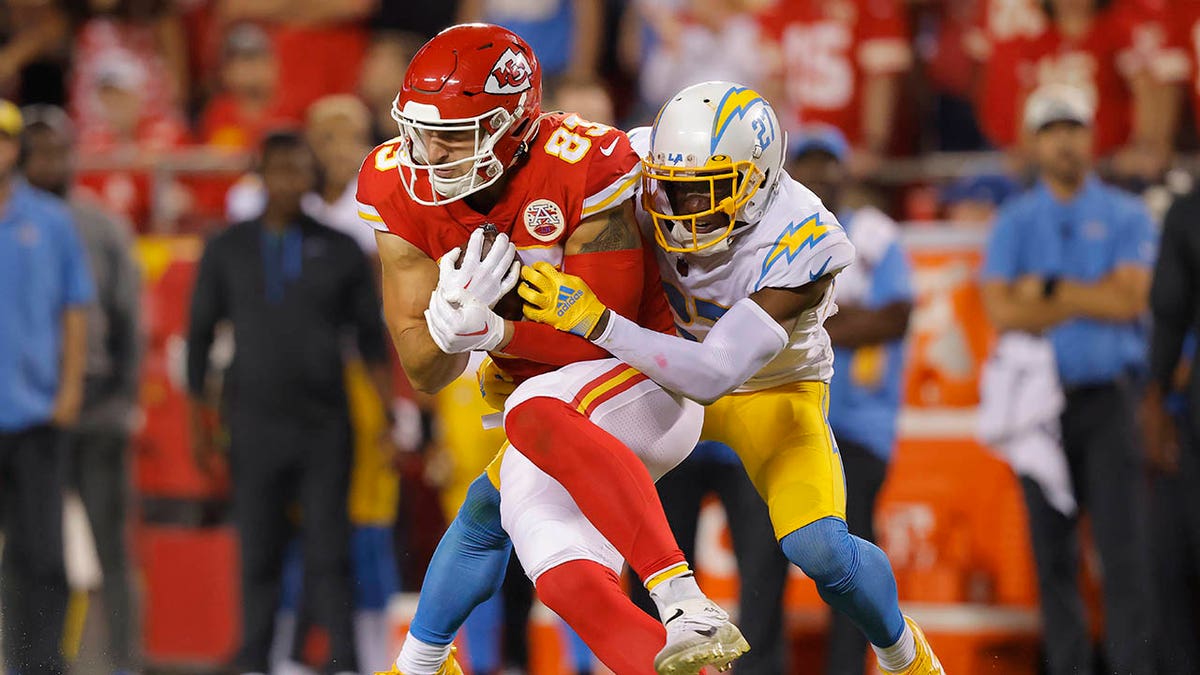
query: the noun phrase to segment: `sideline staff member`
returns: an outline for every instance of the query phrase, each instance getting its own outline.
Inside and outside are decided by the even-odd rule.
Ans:
[[[199,266],[192,303],[188,347],[188,379],[195,412],[204,410],[209,351],[218,321],[231,321],[237,350],[225,379],[223,408],[229,431],[235,522],[242,542],[243,642],[239,663],[245,672],[267,672],[286,543],[289,539],[288,507],[298,501],[302,517],[305,603],[315,624],[325,627],[330,638],[330,672],[356,671],[349,556],[350,538],[347,499],[352,452],[352,438],[344,379],[344,335],[351,330],[384,402],[390,400],[385,336],[375,284],[366,258],[352,238],[317,223],[301,211],[300,200],[316,183],[314,154],[299,135],[278,132],[262,142],[261,171],[267,195],[266,209],[258,219],[233,225],[209,241]],[[197,460],[206,467],[214,448],[211,437],[196,435]]]
[[[1040,182],[1026,193],[1009,201],[997,218],[984,258],[982,292],[986,312],[998,330],[1045,334],[1052,344],[1066,403],[1061,419],[1062,441],[1077,502],[1091,516],[1091,528],[1104,570],[1105,642],[1110,672],[1137,675],[1153,672],[1152,615],[1149,607],[1145,471],[1135,418],[1135,386],[1131,380],[1144,369],[1146,345],[1140,324],[1146,313],[1156,237],[1148,212],[1135,197],[1103,183],[1092,172],[1091,138],[1095,109],[1085,92],[1065,85],[1047,85],[1033,92],[1026,105],[1024,122],[1039,169]],[[1093,672],[1092,647],[1077,578],[1080,556],[1076,517],[1068,517],[1052,507],[1036,483],[1022,478],[1039,581],[1048,675]]]
[[[66,205],[51,194],[37,190],[16,175],[22,128],[21,114],[14,104],[0,100],[0,509],[5,543],[0,571],[0,612],[3,616],[4,663],[11,672],[49,674],[65,672],[60,650],[68,593],[63,556],[62,509],[63,472],[59,430],[76,422],[83,397],[83,382],[86,354],[86,306],[93,301],[94,290],[86,258]]]

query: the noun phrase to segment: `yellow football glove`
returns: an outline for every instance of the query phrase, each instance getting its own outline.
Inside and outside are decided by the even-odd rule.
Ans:
[[[557,329],[586,338],[591,334],[607,308],[581,278],[561,272],[547,262],[539,261],[522,269],[521,276],[525,283],[518,286],[520,296],[525,302],[523,312],[527,319],[547,324]]]
[[[485,403],[496,411],[503,411],[506,400],[516,387],[514,380],[498,366],[491,357],[487,357],[481,363],[476,374],[480,393]]]

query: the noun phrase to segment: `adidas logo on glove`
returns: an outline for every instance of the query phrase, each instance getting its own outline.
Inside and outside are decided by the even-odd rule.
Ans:
[[[556,315],[561,318],[583,295],[583,291],[564,286],[560,286],[556,308]]]

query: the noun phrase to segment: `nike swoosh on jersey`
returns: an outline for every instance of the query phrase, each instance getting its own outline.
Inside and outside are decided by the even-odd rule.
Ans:
[[[601,147],[600,151],[603,155],[607,156],[611,155],[615,147],[618,143],[620,139],[615,139],[607,146]]]
[[[810,281],[815,281],[823,276],[830,263],[832,259],[831,255],[824,263],[818,271],[814,273],[812,272],[809,273]]]

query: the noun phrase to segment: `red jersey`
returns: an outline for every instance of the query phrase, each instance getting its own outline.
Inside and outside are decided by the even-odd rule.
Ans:
[[[1000,147],[1012,146],[1019,137],[1025,100],[1034,89],[1047,83],[1060,83],[1075,86],[1088,93],[1096,102],[1095,151],[1102,155],[1111,152],[1127,141],[1130,131],[1130,91],[1126,78],[1133,73],[1122,74],[1118,68],[1118,56],[1130,45],[1131,33],[1127,15],[1112,12],[1097,15],[1088,32],[1076,38],[1065,37],[1053,24],[1037,38],[1019,38],[995,45],[986,70],[981,113],[981,126],[991,142]]]
[[[487,215],[479,213],[460,200],[439,206],[423,206],[412,199],[401,182],[412,174],[398,163],[397,153],[403,151],[398,143],[390,141],[379,146],[368,155],[359,174],[357,196],[360,217],[372,227],[398,235],[436,261],[452,248],[464,246],[472,231],[490,222],[514,242],[524,265],[541,260],[561,267],[565,244],[582,220],[619,206],[633,195],[640,177],[640,162],[623,131],[586,122],[574,114],[554,113],[539,118],[540,129],[531,142],[528,158],[511,172],[503,195]],[[644,249],[643,295],[637,320],[640,325],[665,332],[675,330],[661,285],[653,248],[647,245]],[[555,366],[497,355],[497,361],[513,378],[522,379],[554,370]],[[427,193],[432,189],[423,175],[414,188]]]
[[[909,67],[911,60],[907,28],[900,3],[895,0],[791,0],[778,3],[775,9],[764,16],[763,27],[766,35],[778,42],[780,61],[779,66],[788,105],[794,110],[794,123],[825,123],[839,128],[853,144],[861,141],[861,98],[864,79],[872,75],[900,73]]]

